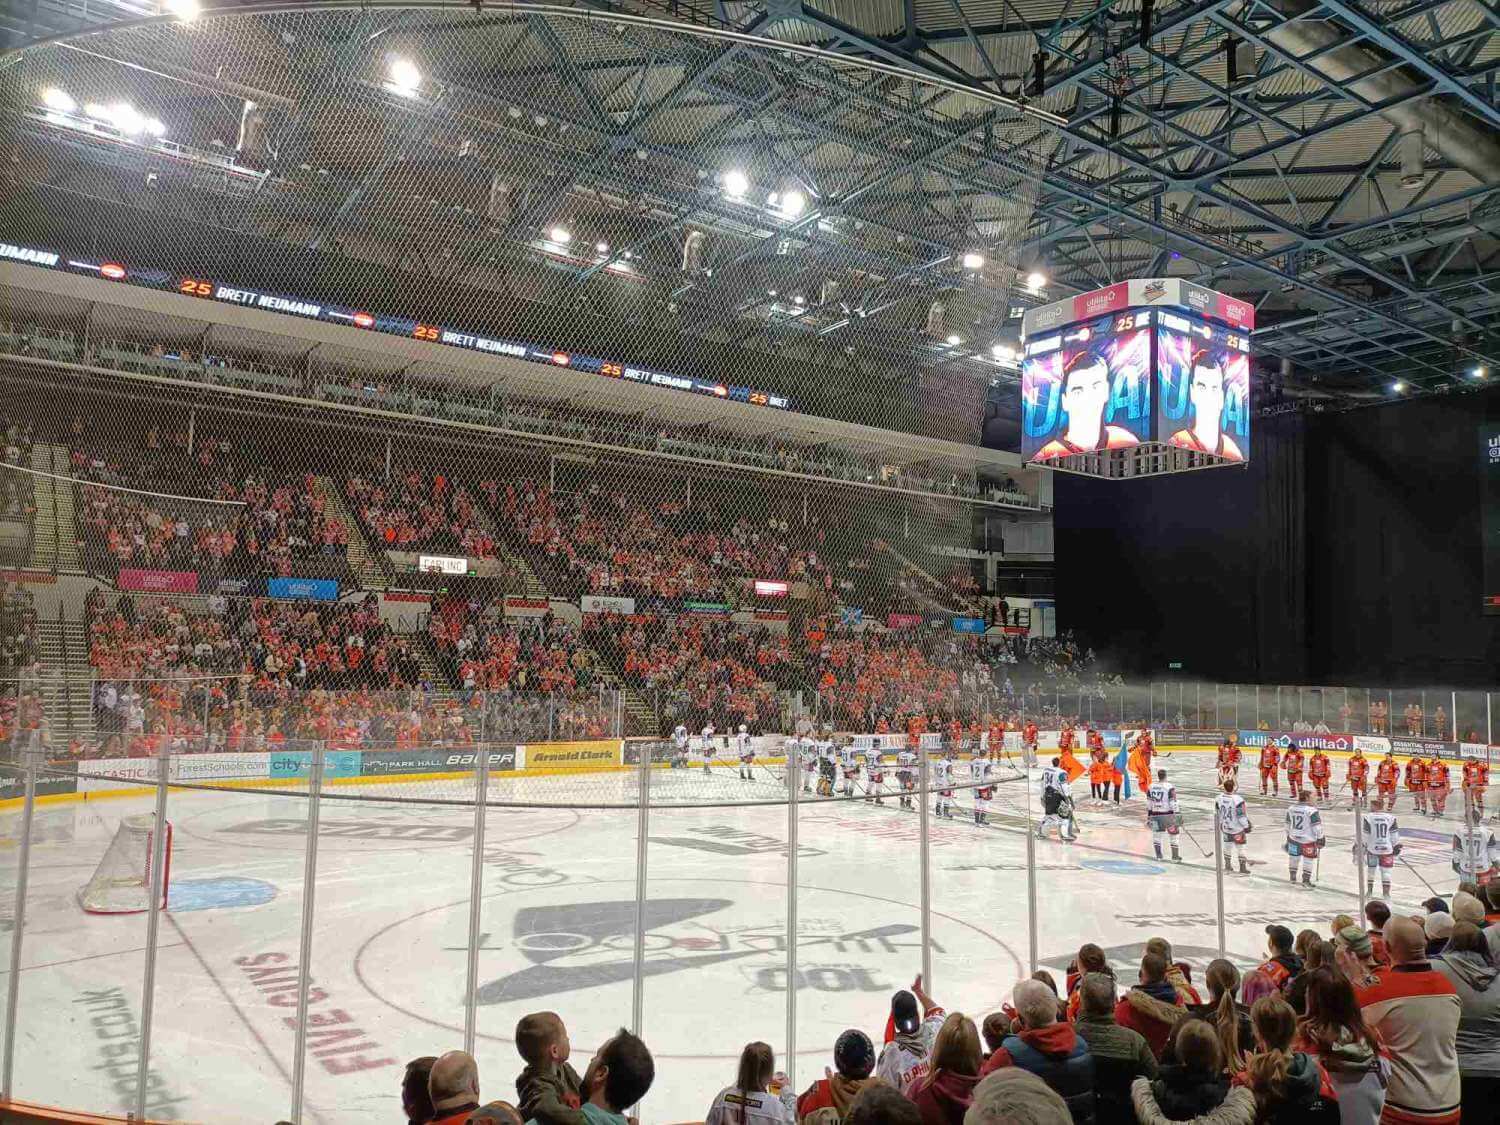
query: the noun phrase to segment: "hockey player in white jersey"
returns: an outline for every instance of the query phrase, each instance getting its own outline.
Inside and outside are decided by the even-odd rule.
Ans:
[[[1037,829],[1037,836],[1045,838],[1052,827],[1056,827],[1061,841],[1070,844],[1076,837],[1075,823],[1072,814],[1072,802],[1067,774],[1061,767],[1059,758],[1053,758],[1051,765],[1042,770],[1042,799],[1044,816]]]
[[[701,734],[703,759],[703,772],[711,773],[711,765],[717,754],[717,749],[715,737],[715,728],[711,722],[703,727]]]
[[[1500,840],[1493,829],[1483,824],[1476,824],[1462,829],[1453,836],[1452,866],[1462,880],[1471,881],[1483,887],[1487,885],[1497,877],[1497,869],[1500,865]]]
[[[839,754],[841,766],[841,793],[846,796],[852,796],[854,792],[854,786],[859,770],[859,751],[850,743],[839,748]]]
[[[1252,828],[1244,796],[1236,792],[1237,783],[1235,778],[1229,777],[1223,781],[1223,790],[1216,799],[1216,816],[1222,841],[1224,870],[1233,874],[1237,860],[1239,874],[1250,875],[1250,870],[1242,849]]]
[[[739,777],[744,780],[753,780],[752,771],[754,756],[751,744],[751,737],[745,724],[741,724],[734,736],[733,740],[739,763]]]
[[[865,748],[863,755],[865,760],[866,778],[866,801],[872,801],[876,804],[883,804],[884,768],[883,753],[878,746],[872,745]]]
[[[990,760],[984,747],[980,744],[970,764],[971,776],[975,787],[973,794],[975,824],[987,824],[987,816],[994,793],[993,780],[993,764]]]
[[[673,750],[673,757],[670,764],[672,768],[685,768],[688,762],[689,744],[689,736],[687,728],[682,724],[678,724],[672,732]]]
[[[1163,859],[1163,843],[1169,839],[1172,861],[1181,863],[1181,856],[1177,837],[1180,833],[1181,819],[1177,793],[1174,786],[1167,781],[1167,771],[1163,769],[1157,771],[1157,780],[1150,785],[1146,793],[1147,811],[1147,822],[1152,835],[1154,852],[1157,859]]]
[[[1304,789],[1299,791],[1285,818],[1286,850],[1289,857],[1289,874],[1292,884],[1297,883],[1300,864],[1302,884],[1307,887],[1315,886],[1314,874],[1317,869],[1320,852],[1326,842],[1319,810],[1312,802],[1312,793]]]
[[[914,808],[913,795],[916,788],[916,780],[918,755],[912,750],[904,746],[897,754],[897,781],[900,793],[900,807],[909,810]]]
[[[1396,858],[1402,851],[1397,820],[1393,812],[1385,811],[1385,802],[1377,797],[1371,804],[1369,811],[1363,813],[1360,818],[1361,841],[1355,847],[1363,850],[1365,869],[1365,893],[1372,896],[1376,870],[1379,871],[1383,899],[1390,900],[1392,892],[1392,873]]]
[[[937,793],[935,808],[935,816],[952,819],[953,795],[953,764],[950,752],[932,760],[933,780]]]

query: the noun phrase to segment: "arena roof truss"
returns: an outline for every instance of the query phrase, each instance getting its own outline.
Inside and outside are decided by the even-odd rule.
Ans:
[[[1183,276],[1255,301],[1258,349],[1295,395],[1334,406],[1385,397],[1397,379],[1416,392],[1474,388],[1500,369],[1500,16],[1481,0],[1093,0],[905,0],[687,4],[638,0],[629,4],[226,7],[186,28],[159,20],[126,24],[9,58],[12,103],[49,74],[59,84],[87,73],[156,108],[169,129],[149,150],[101,130],[59,128],[29,104],[19,124],[33,182],[54,193],[140,202],[139,171],[151,167],[155,210],[282,245],[480,285],[572,329],[600,319],[693,338],[694,363],[723,365],[748,354],[789,365],[807,411],[883,428],[921,429],[889,415],[900,384],[917,412],[1017,378],[1010,356],[1023,307],[1132,276]],[[12,30],[31,39],[77,29],[44,3]],[[376,64],[399,55],[417,60],[420,87],[395,90]],[[245,103],[269,120],[262,161],[245,158]],[[746,170],[749,195],[724,189],[726,169]],[[1024,284],[1034,270],[1047,280],[1037,293]],[[548,239],[564,223],[572,242]]]

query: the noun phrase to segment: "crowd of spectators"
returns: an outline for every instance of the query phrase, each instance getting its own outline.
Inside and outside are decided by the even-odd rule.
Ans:
[[[93,572],[111,574],[121,567],[200,571],[208,574],[290,576],[299,562],[312,562],[340,571],[347,556],[347,531],[342,521],[326,512],[326,501],[311,473],[277,473],[239,454],[228,439],[176,433],[164,436],[152,427],[139,442],[104,446],[75,440],[70,453],[72,473],[79,483],[77,511],[86,561]]]
[[[1495,1122],[1500,1082],[1500,886],[1461,886],[1450,901],[1434,899],[1416,916],[1394,916],[1382,901],[1369,902],[1362,925],[1346,914],[1330,918],[1326,932],[1268,924],[1262,962],[1244,973],[1226,958],[1209,963],[1201,988],[1165,938],[1150,938],[1128,980],[1097,944],[1084,944],[1067,968],[1063,989],[1046,969],[1016,983],[1000,1011],[970,1014],[941,1007],[924,989],[922,976],[892,997],[889,1012],[871,1012],[871,1029],[849,1028],[837,1036],[827,1068],[800,1091],[793,1088],[763,1040],[744,1045],[733,1082],[706,1099],[705,1125],[1161,1125],[1173,1121],[1205,1125],[1452,1125]],[[403,1107],[412,1125],[489,1121],[551,1125],[616,1125],[651,1086],[655,1068],[645,1044],[621,1030],[600,1046],[582,1077],[572,1068],[566,1026],[555,1012],[537,1012],[520,1019],[514,1036],[521,1063],[515,1101],[481,1105],[476,1063],[462,1053],[414,1059],[402,1078]],[[1448,919],[1450,934],[1433,949],[1426,934],[1435,916]],[[455,1068],[466,1076],[456,1087],[448,1078]]]
[[[34,669],[37,663],[37,615],[33,593],[25,586],[0,579],[0,678],[13,679]]]
[[[467,692],[512,690],[518,692],[565,693],[590,687],[595,675],[592,657],[575,629],[548,612],[540,616],[505,617],[503,600],[483,601],[458,597],[439,597],[433,604],[428,629],[441,663],[450,680]]]
[[[345,485],[347,500],[377,543],[388,549],[405,551],[433,549],[479,559],[491,559],[498,553],[495,537],[485,526],[474,495],[466,486],[441,472],[430,474],[409,470],[388,481],[375,481],[352,476]]]
[[[668,728],[680,723],[694,730],[709,722],[728,731],[743,723],[757,730],[773,729],[779,718],[778,684],[786,683],[791,669],[787,636],[762,626],[741,627],[718,615],[690,614],[672,617],[641,615],[589,614],[584,619],[585,638],[592,646],[613,657],[626,682],[654,705]]]

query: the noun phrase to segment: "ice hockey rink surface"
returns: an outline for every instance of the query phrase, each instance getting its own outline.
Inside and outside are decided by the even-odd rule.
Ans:
[[[403,1063],[462,1045],[474,811],[418,798],[461,798],[473,788],[456,782],[333,790],[320,811],[304,1121],[397,1120]],[[274,1121],[289,1114],[308,805],[300,795],[173,789],[167,813],[174,826],[170,909],[161,916],[148,1106],[154,1117]],[[739,1048],[753,1038],[772,1043],[784,1068],[788,812],[778,766],[758,766],[752,782],[722,763],[711,778],[697,769],[653,771],[648,863],[643,1035],[657,1059],[658,1079],[641,1112],[643,1122],[700,1121],[715,1091],[733,1080]],[[490,807],[486,821],[476,1046],[484,1098],[515,1098],[514,1024],[524,1012],[552,1008],[565,1018],[580,1071],[599,1042],[632,1019],[637,810],[581,808],[576,779],[553,779],[558,807]],[[129,1109],[134,1088],[147,917],[85,915],[76,899],[124,815],[151,811],[150,796],[39,805],[36,811],[19,998],[14,1094],[26,1101]],[[798,802],[796,1074],[799,1089],[822,1074],[838,1031],[855,1025],[879,1038],[892,990],[908,986],[920,966],[919,818],[888,795],[879,808],[862,798]],[[1091,805],[1085,781],[1075,782],[1079,843],[1036,840],[1038,961],[1058,976],[1083,941],[1105,946],[1125,983],[1133,982],[1143,942],[1164,935],[1201,984],[1203,966],[1219,953],[1212,835],[1213,755],[1180,750],[1159,762],[1178,786],[1184,811],[1183,863],[1155,860],[1139,794],[1119,808]],[[1027,815],[1040,819],[1039,783],[1005,765],[988,826],[973,824],[968,792],[960,788],[954,820],[931,819],[932,978],[928,988],[939,1003],[981,1019],[1029,969]],[[1327,932],[1336,913],[1358,913],[1348,790],[1324,813],[1328,841],[1316,891],[1289,885],[1282,842],[1284,800],[1262,800],[1249,761],[1239,776],[1250,798],[1252,875],[1224,875],[1228,953],[1244,967],[1261,961],[1268,922]],[[1406,848],[1394,876],[1397,911],[1454,888],[1449,845],[1462,808],[1456,793],[1444,821],[1415,817],[1404,793],[1398,808]],[[12,931],[19,812],[6,814],[4,845],[6,932]],[[596,775],[586,795],[601,804],[635,799],[634,774]],[[491,801],[505,801],[507,780],[491,781]],[[693,807],[726,794],[741,804]]]

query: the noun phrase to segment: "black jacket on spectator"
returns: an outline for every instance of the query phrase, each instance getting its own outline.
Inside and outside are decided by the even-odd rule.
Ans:
[[[1229,1091],[1228,1077],[1177,1064],[1162,1066],[1159,1078],[1152,1083],[1152,1091],[1163,1114],[1173,1121],[1185,1121],[1210,1112],[1223,1102]]]

